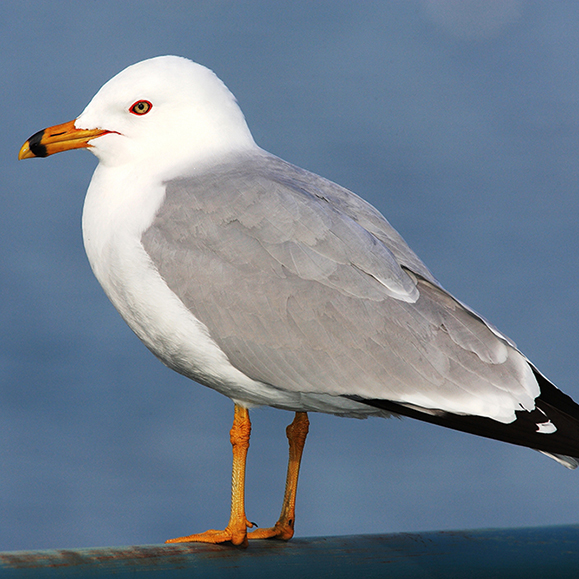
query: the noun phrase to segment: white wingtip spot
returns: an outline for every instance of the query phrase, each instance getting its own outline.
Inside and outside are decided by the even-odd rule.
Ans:
[[[536,424],[538,433],[547,434],[551,434],[557,431],[557,429],[555,425],[549,420],[547,422],[539,423]]]

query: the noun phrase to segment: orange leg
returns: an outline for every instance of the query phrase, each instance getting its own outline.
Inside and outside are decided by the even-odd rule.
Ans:
[[[248,539],[265,539],[272,538],[284,540],[292,539],[294,532],[296,495],[301,458],[309,428],[309,420],[306,412],[296,412],[293,422],[287,427],[286,432],[289,443],[289,456],[284,498],[280,518],[273,527],[269,528],[256,529],[248,534]]]
[[[229,541],[235,545],[247,546],[247,528],[255,526],[246,519],[244,501],[246,457],[248,452],[251,427],[248,410],[236,404],[234,410],[234,420],[230,435],[233,452],[232,485],[232,499],[230,520],[225,530],[209,530],[205,532],[168,540],[167,543],[188,542],[220,543]]]

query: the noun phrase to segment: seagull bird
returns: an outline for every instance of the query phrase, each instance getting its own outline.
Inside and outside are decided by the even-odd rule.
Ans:
[[[296,493],[300,462],[309,424],[308,411],[355,417],[401,415],[538,450],[570,468],[577,467],[579,454],[579,405],[549,382],[503,333],[447,292],[377,209],[347,189],[278,158],[257,146],[233,95],[211,70],[182,57],[162,56],[133,64],[106,83],[76,120],[37,132],[21,147],[19,158],[43,157],[65,150],[87,148],[100,159],[86,195],[82,219],[84,243],[91,267],[113,305],[144,344],[169,368],[225,395],[234,401],[232,501],[228,527],[170,540],[247,545],[248,538],[290,539],[294,532]],[[245,466],[251,427],[248,409],[262,404],[296,413],[288,429],[289,461],[281,516],[273,527],[253,530],[244,507]]]

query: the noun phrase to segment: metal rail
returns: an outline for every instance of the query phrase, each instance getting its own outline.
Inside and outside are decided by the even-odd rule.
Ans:
[[[368,535],[295,539],[287,543],[276,541],[252,541],[248,549],[200,544],[153,545],[107,548],[5,552],[0,553],[0,578],[21,579],[114,577],[119,579],[128,576],[144,579],[169,577],[173,579],[187,578],[252,579],[270,578],[281,579],[315,578],[350,579],[399,578],[489,579],[498,577],[502,579],[539,577],[548,579],[579,577],[579,525],[570,526],[512,529],[430,532],[415,534]]]

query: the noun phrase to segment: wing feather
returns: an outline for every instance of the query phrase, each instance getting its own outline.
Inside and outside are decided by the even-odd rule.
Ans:
[[[352,193],[324,179],[263,153],[214,168],[212,172],[167,183],[166,199],[151,227],[143,235],[142,244],[167,284],[193,314],[207,326],[212,337],[235,367],[252,378],[284,390],[387,400],[462,414],[475,414],[506,422],[513,421],[517,410],[532,409],[540,388],[525,358],[507,339],[445,291],[392,227],[374,208]]]

